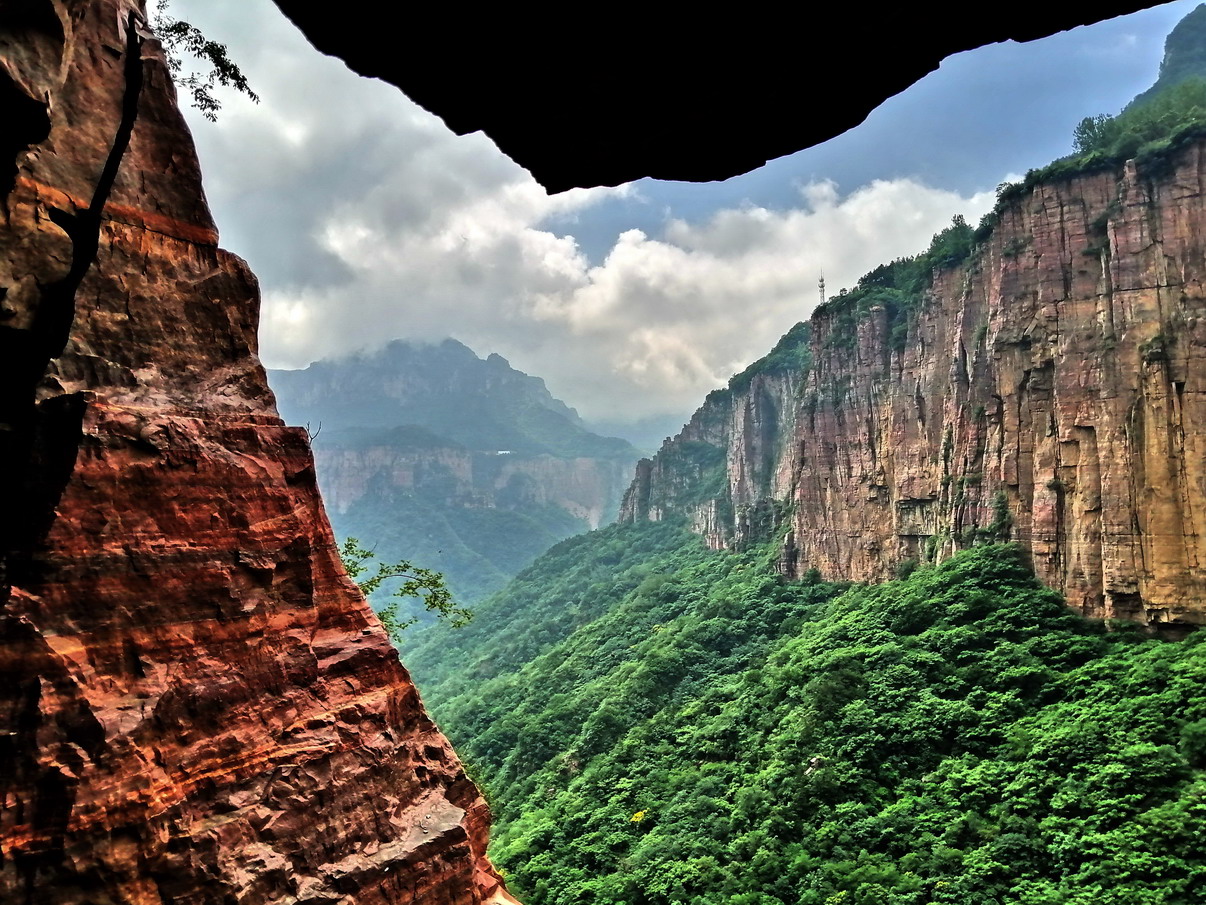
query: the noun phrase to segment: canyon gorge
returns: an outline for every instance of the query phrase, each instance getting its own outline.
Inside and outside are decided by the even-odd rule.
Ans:
[[[914,318],[894,330],[884,306],[837,297],[813,316],[810,333],[793,338],[810,363],[801,369],[753,374],[740,386],[712,394],[688,425],[651,460],[643,460],[625,501],[623,519],[655,519],[681,511],[715,548],[736,545],[783,527],[781,570],[792,577],[814,568],[827,578],[875,582],[892,576],[903,563],[931,562],[985,539],[1015,539],[1031,551],[1038,574],[1084,614],[1168,626],[1206,621],[1202,523],[1206,515],[1206,474],[1203,470],[1206,280],[1206,145],[1197,140],[1166,162],[1044,181],[999,205],[999,222],[960,266],[939,268]]]
[[[221,248],[167,64],[140,2],[132,0],[19,0],[0,8],[0,471],[4,476],[0,566],[0,899],[22,905],[138,905],[256,903],[287,905],[495,905],[515,901],[486,855],[491,809],[421,700],[379,620],[344,570],[318,488],[309,435],[282,420],[257,353],[259,285],[243,260]],[[1003,202],[998,220],[962,265],[942,268],[903,332],[883,307],[830,303],[783,348],[807,367],[754,369],[706,402],[682,433],[638,469],[621,511],[627,523],[683,517],[716,550],[775,539],[781,576],[878,580],[987,540],[1018,540],[1043,579],[1082,613],[1179,631],[1203,620],[1203,400],[1206,144],[1197,140],[1156,166],[1132,165],[1032,185]],[[592,528],[606,519],[618,478],[614,461],[588,465],[569,455],[513,463],[509,446],[420,456],[386,443],[329,449],[333,507],[351,507],[372,491],[369,470],[407,489],[416,469],[438,467],[460,476],[459,495],[513,493],[566,510]],[[585,623],[607,562],[600,564],[567,619]],[[631,584],[655,595],[665,578],[636,563]],[[611,716],[590,729],[601,740],[624,724]],[[637,555],[615,540],[614,559]]]

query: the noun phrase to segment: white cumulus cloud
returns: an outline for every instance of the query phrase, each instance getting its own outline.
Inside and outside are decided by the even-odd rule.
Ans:
[[[545,377],[558,392],[589,415],[611,417],[620,412],[635,416],[691,409],[710,390],[768,350],[787,327],[808,316],[818,300],[817,281],[822,271],[834,292],[882,262],[923,250],[931,236],[960,212],[973,221],[995,201],[991,191],[967,198],[908,180],[878,181],[843,195],[830,182],[804,186],[797,208],[774,212],[755,207],[719,211],[703,223],[670,222],[658,238],[635,229],[622,233],[603,262],[593,267],[571,239],[538,228],[546,212],[508,184],[466,205],[450,205],[434,228],[412,232],[355,216],[351,207],[327,221],[324,245],[347,269],[350,279],[328,287],[269,290],[264,323],[266,353],[289,365],[402,336],[456,336],[475,348],[502,352],[519,366]]]

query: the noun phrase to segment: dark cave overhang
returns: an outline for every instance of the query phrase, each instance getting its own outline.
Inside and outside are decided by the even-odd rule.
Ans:
[[[738,7],[713,16],[676,9],[635,7],[517,9],[500,6],[471,10],[446,4],[443,11],[412,12],[414,26],[403,33],[385,26],[396,17],[398,6],[375,0],[356,4],[350,16],[300,0],[274,0],[320,51],[341,58],[356,72],[393,83],[460,135],[481,130],[552,193],[578,186],[616,185],[643,177],[689,181],[720,180],[748,171],[772,159],[825,141],[860,123],[873,108],[935,69],[949,55],[996,41],[1027,41],[1153,6],[1149,3],[1047,4],[1023,2],[980,7],[978,19],[945,7],[912,5],[884,12],[853,4],[818,7],[803,29],[781,8]]]

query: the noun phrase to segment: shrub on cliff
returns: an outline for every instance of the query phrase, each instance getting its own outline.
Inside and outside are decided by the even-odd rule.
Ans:
[[[1141,104],[1128,107],[1116,116],[1099,115],[1083,118],[1074,131],[1074,151],[1081,159],[1096,154],[1106,160],[1121,162],[1146,152],[1150,153],[1157,150],[1188,130],[1200,130],[1206,127],[1206,79],[1192,78],[1163,91]]]
[[[441,573],[415,565],[407,560],[390,563],[377,561],[374,552],[361,546],[357,538],[351,536],[340,546],[340,558],[348,575],[358,586],[367,599],[387,583],[399,582],[383,605],[379,605],[375,611],[395,644],[400,644],[404,630],[418,622],[417,617],[402,617],[398,608],[412,598],[417,598],[426,610],[456,627],[466,625],[473,617],[472,610],[456,605]]]
[[[189,93],[192,98],[192,104],[207,119],[215,122],[222,105],[214,93],[218,87],[232,88],[258,104],[260,98],[251,88],[240,68],[229,56],[225,45],[207,38],[197,27],[168,13],[169,0],[158,0],[152,19],[153,28],[163,47],[169,70],[177,87]],[[186,56],[201,64],[205,72],[187,71],[184,60]]]
[[[861,277],[853,290],[845,291],[817,308],[814,315],[830,320],[826,344],[832,348],[852,349],[856,345],[858,325],[877,307],[885,310],[891,349],[902,352],[907,342],[908,329],[915,313],[921,305],[932,282],[934,271],[959,266],[971,253],[974,247],[975,233],[962,215],[956,215],[949,226],[934,235],[926,251],[916,256],[899,258],[888,264],[881,265]]]

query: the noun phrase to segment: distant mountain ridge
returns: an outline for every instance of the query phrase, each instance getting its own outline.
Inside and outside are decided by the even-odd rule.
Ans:
[[[1131,101],[1128,107],[1134,107],[1142,104],[1164,91],[1193,78],[1206,78],[1206,3],[1197,7],[1177,23],[1166,39],[1164,53],[1157,80],[1152,86]]]
[[[540,553],[561,539],[612,522],[639,453],[626,441],[589,432],[574,409],[552,395],[542,379],[518,371],[496,353],[483,358],[451,338],[439,343],[392,342],[381,350],[313,363],[304,370],[269,372],[282,416],[291,423],[310,425],[320,488],[337,536],[355,536],[389,560],[407,559],[444,573],[457,599],[468,604],[499,588]]]
[[[379,351],[314,362],[307,369],[269,371],[282,416],[291,423],[310,423],[314,432],[322,424],[318,442],[331,441],[333,434],[351,433],[340,442],[362,441],[372,429],[394,429],[403,424],[419,427],[470,450],[495,452],[501,450],[532,455],[630,457],[635,453],[626,440],[598,436],[586,428],[576,411],[551,394],[542,379],[512,368],[506,358],[492,353],[483,359],[457,340],[447,339],[439,343],[410,343],[396,339]]]

